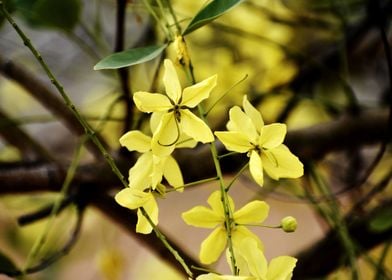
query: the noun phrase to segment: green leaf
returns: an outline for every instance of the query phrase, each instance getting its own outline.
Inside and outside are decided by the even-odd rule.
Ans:
[[[9,274],[14,272],[18,270],[18,269],[14,263],[9,257],[5,255],[0,251],[0,274],[4,273],[5,274]]]
[[[111,69],[116,69],[130,66],[146,62],[153,59],[159,55],[167,46],[167,44],[162,45],[157,45],[139,48],[130,49],[122,52],[115,53],[106,57],[100,61],[94,66],[94,70]]]
[[[392,208],[388,207],[380,211],[370,222],[370,229],[375,232],[383,232],[390,229],[392,226]]]
[[[195,17],[191,21],[183,33],[183,35],[188,34],[212,21],[226,13],[231,9],[242,2],[244,0],[214,0],[199,11]]]

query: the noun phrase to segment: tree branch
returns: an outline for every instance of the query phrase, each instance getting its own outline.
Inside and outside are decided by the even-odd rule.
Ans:
[[[17,83],[21,86],[32,96],[46,108],[62,121],[67,128],[76,135],[81,136],[85,134],[85,130],[73,114],[67,107],[62,100],[58,98],[56,94],[50,90],[48,88],[43,82],[36,78],[34,74],[25,69],[25,68],[18,65],[13,62],[5,60],[4,58],[0,56],[0,73]],[[100,158],[102,157],[101,153],[94,143],[90,142],[85,143],[88,149],[95,157]],[[104,146],[107,147],[107,145],[100,136],[99,139]]]

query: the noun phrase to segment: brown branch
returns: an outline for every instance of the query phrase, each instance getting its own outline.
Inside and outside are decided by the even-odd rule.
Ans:
[[[0,134],[4,139],[5,141],[19,149],[21,153],[23,160],[28,161],[52,161],[52,158],[47,150],[37,142],[28,134],[24,130],[19,127],[17,123],[8,116],[0,109]]]
[[[126,113],[124,125],[124,132],[130,130],[133,120],[133,110],[134,106],[133,105],[131,92],[129,83],[130,83],[129,68],[121,68],[116,71],[118,72],[120,83],[126,108]],[[117,11],[116,20],[115,43],[114,52],[118,52],[123,51],[124,47],[125,27],[126,14],[127,0],[117,0]]]
[[[0,56],[0,74],[14,81],[24,88],[25,90],[63,122],[68,129],[76,135],[81,136],[85,134],[84,128],[82,126],[78,121],[70,110],[65,105],[62,100],[58,98],[56,94],[51,91],[44,83],[35,77],[35,75],[24,68],[10,61],[5,60],[4,58]],[[87,142],[86,146],[91,153],[97,158],[102,158],[101,152],[99,150],[92,142]],[[104,146],[107,147],[107,145],[100,136],[99,139]]]

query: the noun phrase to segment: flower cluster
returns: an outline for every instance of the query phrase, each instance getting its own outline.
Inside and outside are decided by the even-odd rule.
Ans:
[[[152,138],[137,130],[129,131],[120,138],[120,144],[130,151],[136,151],[142,153],[134,165],[129,171],[129,187],[122,190],[114,197],[117,203],[130,209],[138,209],[138,220],[136,232],[148,234],[152,231],[152,227],[142,213],[141,208],[145,210],[154,224],[158,224],[158,206],[154,197],[154,193],[159,192],[163,176],[169,184],[178,190],[182,190],[183,180],[179,165],[171,155],[175,148],[195,147],[197,141],[204,143],[212,142],[214,138],[210,128],[199,118],[190,111],[209,96],[216,84],[217,76],[213,76],[192,86],[182,89],[176,71],[172,62],[166,58],[164,62],[165,71],[163,81],[166,90],[166,94],[142,92],[135,92],[133,99],[138,109],[147,113],[152,113],[150,124],[153,134]]]
[[[217,76],[215,75],[183,89],[174,66],[170,60],[166,59],[164,65],[163,83],[165,88],[165,94],[137,91],[133,97],[136,107],[142,112],[151,113],[150,125],[153,136],[149,136],[138,130],[129,131],[120,138],[120,144],[130,150],[142,153],[129,172],[129,186],[116,194],[115,199],[121,206],[137,210],[138,220],[136,231],[140,233],[149,234],[158,223],[158,207],[155,197],[166,193],[166,188],[162,183],[163,179],[178,191],[183,191],[184,182],[180,168],[172,153],[176,148],[193,148],[198,142],[207,143],[215,141],[214,135],[221,141],[227,150],[246,154],[249,158],[249,166],[250,172],[256,183],[263,187],[264,181],[263,171],[273,179],[288,178],[297,178],[303,175],[303,164],[289,150],[283,143],[286,132],[286,125],[278,123],[265,125],[261,115],[251,104],[245,95],[243,99],[242,108],[235,106],[229,112],[230,119],[227,125],[227,131],[212,131],[204,121],[191,111],[209,97],[217,82]],[[202,243],[199,256],[202,264],[213,264],[227,248],[229,262],[233,271],[233,276],[210,273],[198,277],[199,280],[212,279],[290,279],[296,262],[295,258],[284,256],[275,258],[268,264],[264,256],[262,243],[258,236],[247,228],[251,226],[261,226],[269,214],[269,207],[266,202],[258,200],[251,201],[236,211],[234,202],[228,193],[229,187],[225,187],[223,178],[219,178],[221,189],[212,193],[207,200],[209,207],[196,206],[181,215],[185,223],[193,226],[214,229]],[[295,219],[290,216],[283,219],[280,228],[287,232],[295,231],[297,224]]]

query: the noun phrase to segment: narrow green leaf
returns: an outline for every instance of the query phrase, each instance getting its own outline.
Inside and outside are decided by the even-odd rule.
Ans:
[[[146,62],[153,59],[159,55],[167,46],[167,44],[162,45],[158,45],[132,49],[121,52],[115,53],[106,57],[100,61],[94,66],[94,70],[111,69],[116,69],[138,64]]]
[[[183,33],[183,35],[188,34],[212,21],[221,16],[237,5],[244,1],[242,0],[214,0],[199,11],[196,15],[191,21]]]
[[[0,251],[0,274],[4,273],[6,275],[14,272],[18,269],[14,263],[9,257],[5,255]]]

